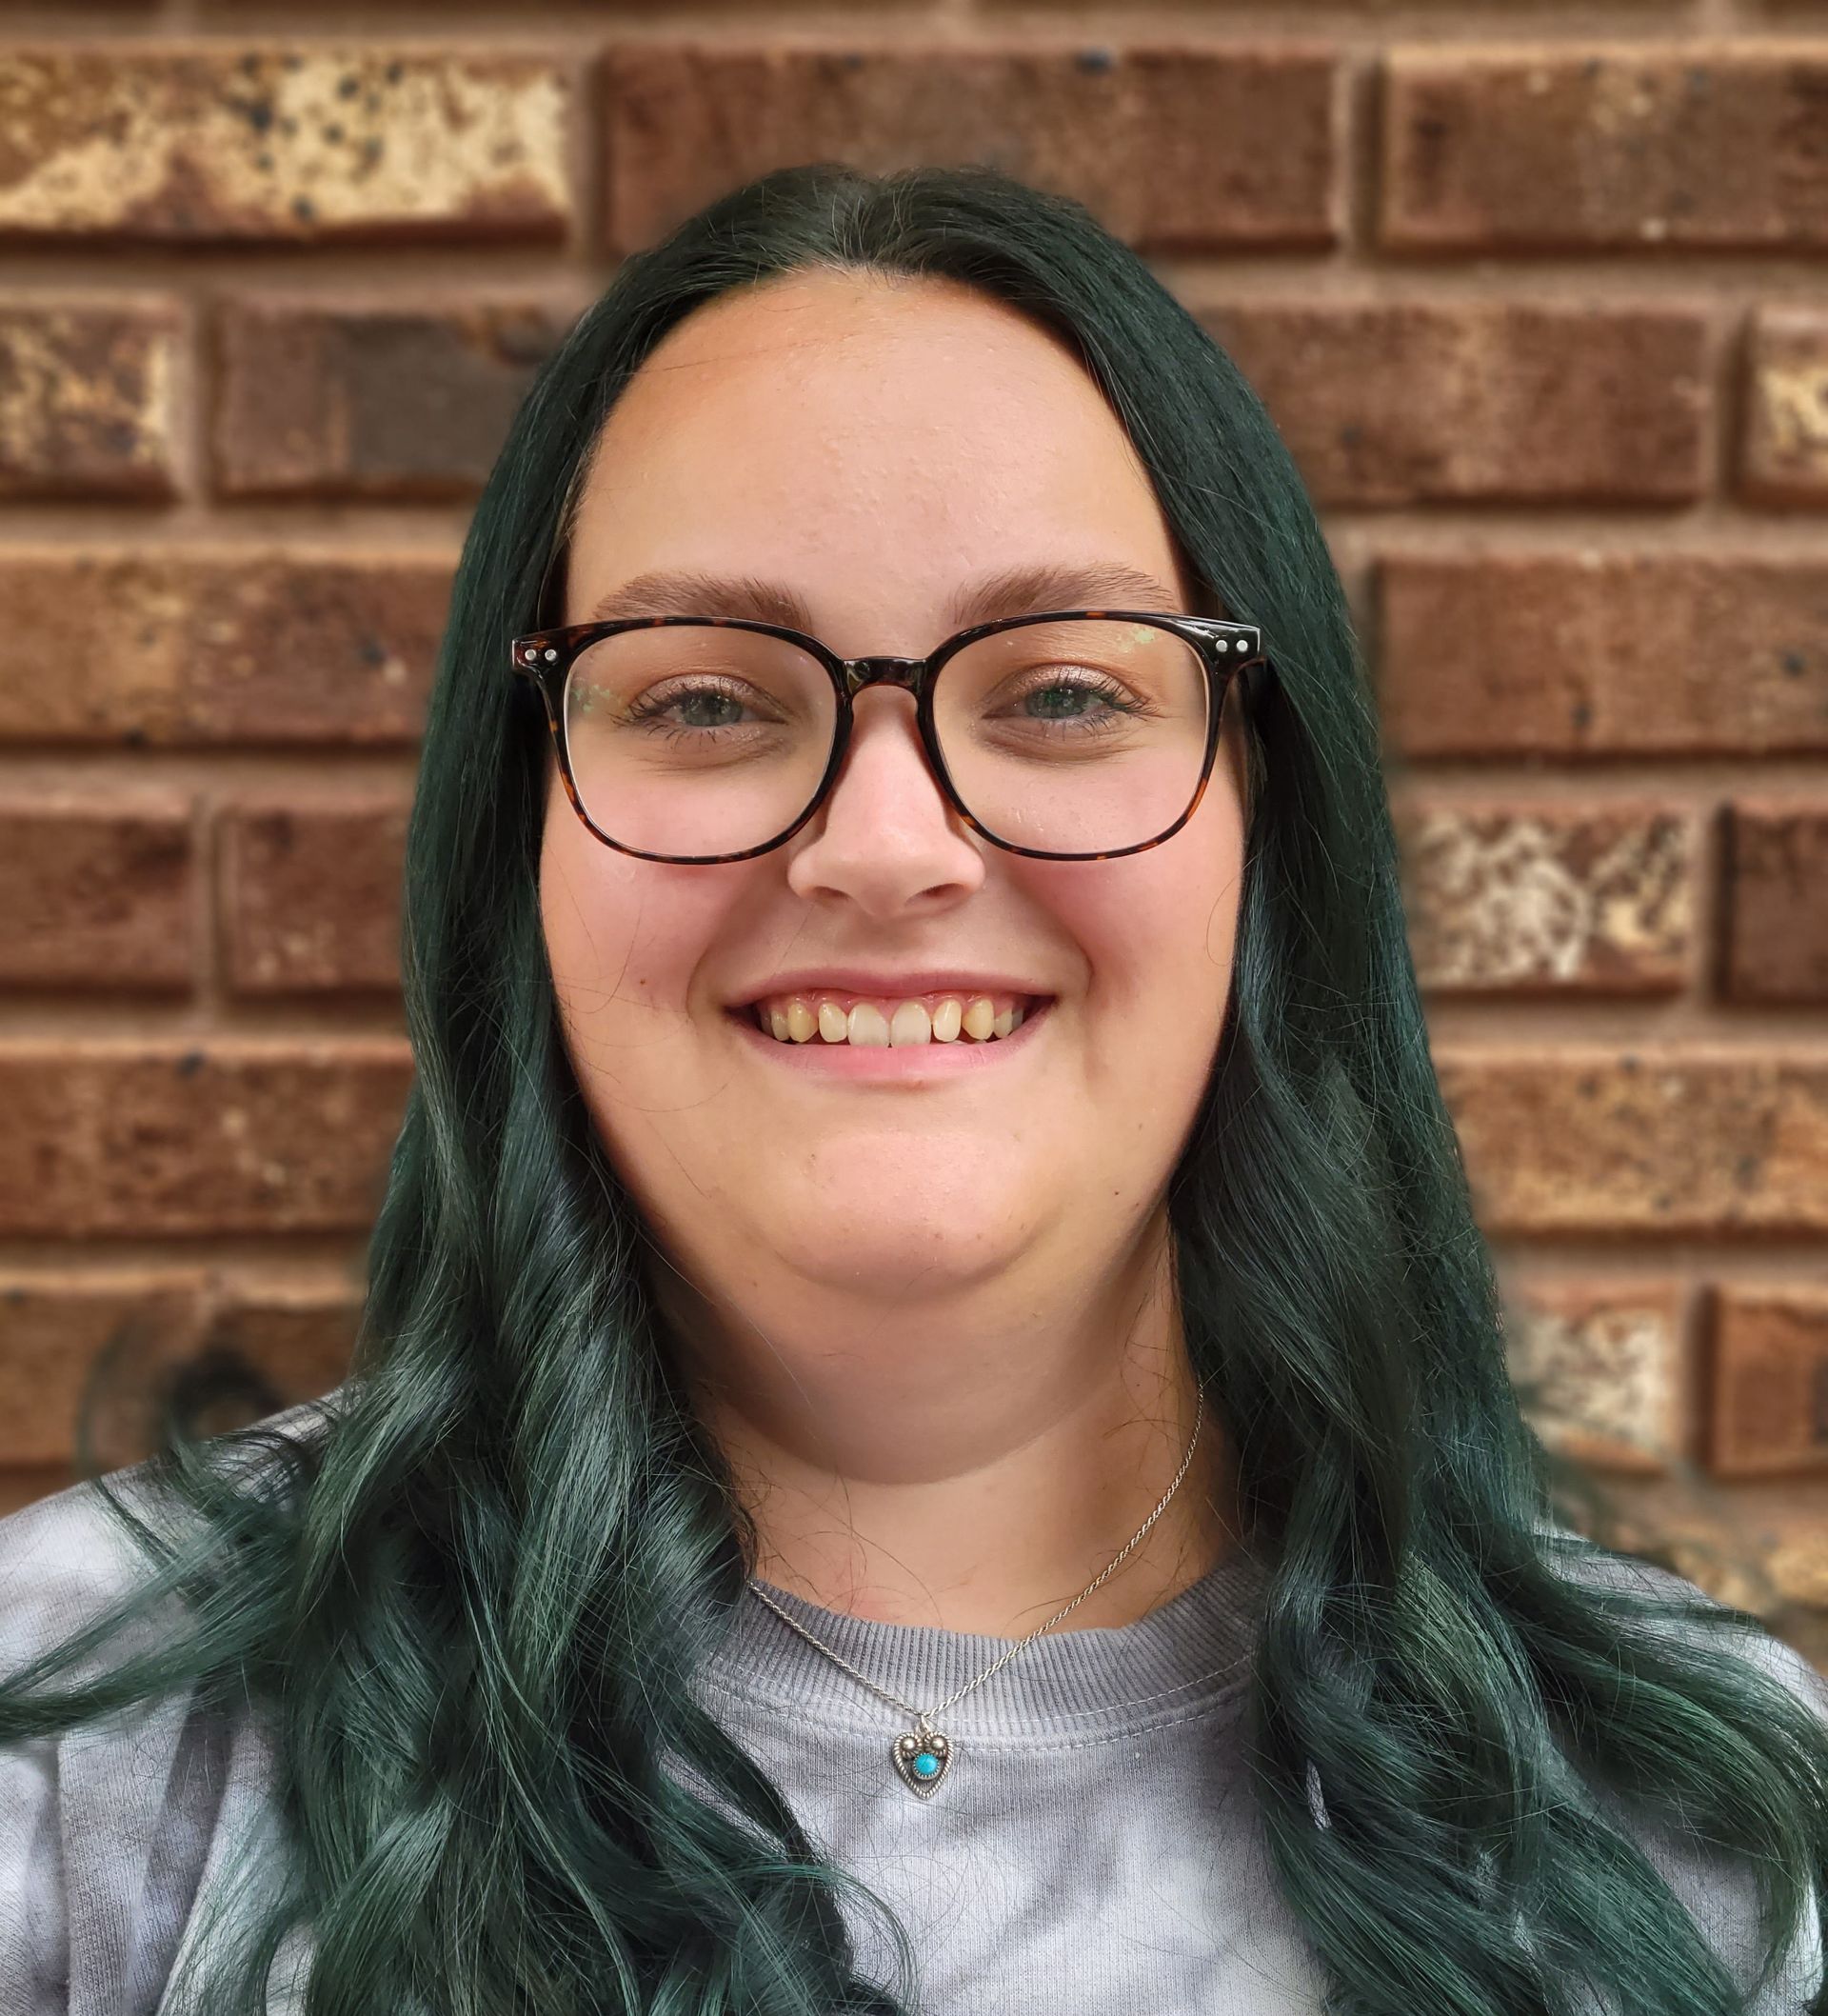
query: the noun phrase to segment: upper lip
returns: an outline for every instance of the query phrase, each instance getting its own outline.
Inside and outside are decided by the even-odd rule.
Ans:
[[[895,974],[869,971],[862,968],[836,968],[790,971],[774,977],[767,984],[731,1005],[745,1008],[770,996],[798,992],[844,991],[888,999],[905,999],[929,993],[985,994],[1003,992],[1040,998],[1048,996],[1048,991],[1021,977],[988,972],[932,968]]]

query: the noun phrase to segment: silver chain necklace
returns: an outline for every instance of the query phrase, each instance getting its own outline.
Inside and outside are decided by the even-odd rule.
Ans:
[[[1203,1390],[1199,1390],[1193,1430],[1179,1471],[1169,1488],[1139,1531],[1091,1585],[1055,1616],[1005,1650],[991,1667],[938,1706],[924,1711],[876,1686],[786,1613],[751,1576],[747,1585],[785,1623],[878,1696],[914,1718],[913,1730],[899,1735],[890,1746],[891,1759],[900,1781],[920,1798],[930,1798],[946,1777],[957,1748],[956,1743],[935,1726],[935,1720],[1071,1611],[1109,1577],[1156,1523],[1184,1478],[1199,1436],[1203,1414]]]

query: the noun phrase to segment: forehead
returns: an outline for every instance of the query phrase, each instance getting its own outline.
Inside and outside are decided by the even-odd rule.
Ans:
[[[1186,606],[1177,548],[1141,460],[1104,396],[1063,339],[1004,304],[953,282],[823,273],[789,276],[721,297],[676,326],[632,376],[603,429],[583,489],[572,546],[571,621],[641,573],[693,569],[804,583],[816,612],[904,594],[929,611],[994,566],[1127,567],[1168,584],[1171,603]]]

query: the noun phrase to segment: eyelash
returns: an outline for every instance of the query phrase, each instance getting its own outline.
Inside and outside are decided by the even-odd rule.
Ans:
[[[1133,718],[1145,715],[1148,709],[1117,682],[1104,675],[1083,673],[1075,678],[1051,674],[1013,697],[1018,703],[1039,692],[1063,689],[1087,694],[1105,703],[1119,718]],[[662,694],[646,693],[626,716],[629,725],[639,727],[653,722],[683,702],[709,693],[742,704],[742,692],[722,682],[702,677],[690,685]],[[669,741],[688,737],[702,741],[741,725],[726,723],[708,728],[676,728],[664,738]],[[1089,734],[1107,732],[1111,724],[1081,729]],[[1069,720],[1065,725],[1071,729],[1081,725]]]

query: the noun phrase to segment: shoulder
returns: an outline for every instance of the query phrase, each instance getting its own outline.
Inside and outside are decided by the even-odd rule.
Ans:
[[[267,1764],[262,1731],[248,1720],[229,1727],[201,1712],[189,1689],[60,1732],[0,1745],[0,2008],[13,2016],[153,2006],[202,1885],[228,1857],[239,1827],[259,1816]],[[131,1595],[150,1573],[151,1562],[90,1478],[58,1490],[0,1519],[0,1681],[7,1681]],[[105,1669],[169,1628],[174,1613],[163,1604],[52,1686]],[[158,1529],[162,1516],[141,1464],[102,1479],[137,1517]],[[288,1408],[252,1425],[256,1430],[309,1431],[337,1409],[319,1401]],[[259,1439],[228,1449],[229,1463],[261,1468]]]
[[[1747,1863],[1725,1856],[1708,1843],[1650,1819],[1640,1806],[1596,1784],[1593,1792],[1611,1815],[1629,1831],[1741,1984],[1750,1985],[1763,1949],[1756,1875]],[[1704,1648],[1738,1659],[1778,1684],[1828,1729],[1828,1679],[1799,1650],[1762,1627],[1753,1628],[1736,1618],[1720,1627],[1679,1616],[1652,1621],[1651,1629],[1690,1648]],[[1688,1578],[1663,1566],[1602,1551],[1556,1553],[1559,1571],[1592,1586],[1627,1589],[1667,1602],[1674,1598],[1724,1616],[1730,1608]],[[1821,1897],[1813,1892],[1807,1901],[1801,1936],[1787,1963],[1752,2006],[1756,2016],[1802,2016],[1825,1980]]]
[[[149,1557],[117,1513],[109,1506],[95,1479],[84,1479],[0,1518],[0,1679],[10,1675],[131,1594],[148,1574]],[[340,1387],[324,1399],[293,1406],[251,1425],[251,1431],[309,1432],[341,1410],[347,1388]],[[135,1516],[157,1527],[162,1511],[142,1463],[110,1472],[102,1480]],[[234,1465],[251,1474],[260,1470],[259,1443],[233,1454]]]

